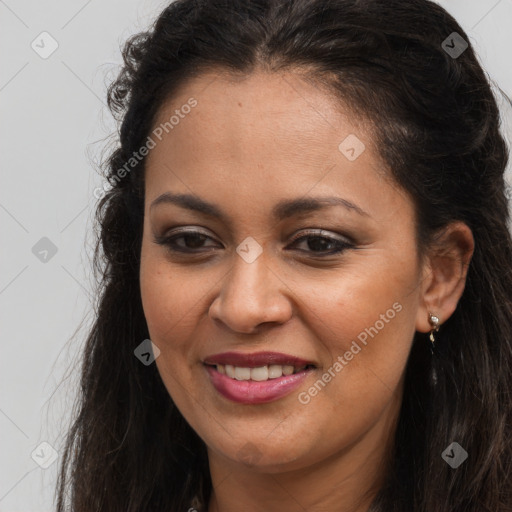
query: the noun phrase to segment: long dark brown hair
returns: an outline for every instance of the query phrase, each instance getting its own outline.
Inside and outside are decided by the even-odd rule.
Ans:
[[[416,207],[419,254],[424,254],[444,225],[460,219],[471,228],[476,244],[464,291],[456,310],[437,334],[437,353],[431,356],[427,334],[416,333],[407,367],[403,400],[387,480],[370,509],[375,512],[511,512],[512,508],[512,241],[507,225],[509,216],[504,177],[509,152],[501,133],[499,112],[490,82],[479,63],[466,33],[444,9],[429,0],[176,0],[163,11],[149,31],[133,35],[123,47],[124,66],[108,92],[109,107],[120,124],[118,145],[104,161],[105,177],[112,187],[103,192],[95,213],[98,233],[93,265],[98,284],[96,319],[86,341],[76,413],[67,435],[56,492],[58,512],[156,512],[187,511],[197,496],[197,509],[207,510],[211,484],[205,445],[180,414],[164,386],[155,364],[144,366],[134,355],[134,349],[149,335],[141,303],[139,272],[143,215],[145,158],[119,180],[119,171],[147,140],[160,107],[188,80],[212,68],[247,75],[258,67],[270,71],[302,69],[312,82],[320,84],[375,127],[374,141],[395,182],[409,193]],[[469,458],[455,470],[440,455],[454,441],[466,450]],[[470,45],[456,57],[442,43],[455,32]]]

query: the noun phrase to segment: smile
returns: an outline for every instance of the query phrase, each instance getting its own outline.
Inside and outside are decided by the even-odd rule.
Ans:
[[[259,382],[276,379],[285,376],[296,374],[313,365],[305,365],[298,367],[291,365],[281,365],[273,364],[254,368],[217,364],[215,367],[218,372],[223,375],[227,375],[229,378],[241,381],[255,381]]]
[[[272,352],[264,352],[249,354],[230,352],[207,357],[203,362],[203,364],[213,388],[224,398],[236,403],[257,405],[275,401],[289,394],[301,385],[304,381],[316,368],[314,363],[289,355]]]

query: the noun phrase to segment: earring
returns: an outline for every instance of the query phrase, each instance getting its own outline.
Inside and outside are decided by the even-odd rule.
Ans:
[[[440,323],[439,317],[436,316],[431,313],[429,313],[429,323],[431,324],[432,328],[430,332],[430,340],[432,345],[431,348],[433,352],[435,348],[435,341],[434,332],[440,331],[439,330],[439,321]]]

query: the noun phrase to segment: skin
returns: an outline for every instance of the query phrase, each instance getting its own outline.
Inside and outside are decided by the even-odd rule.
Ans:
[[[192,96],[199,104],[159,141],[147,156],[144,228],[140,271],[142,302],[152,342],[162,351],[155,361],[165,386],[184,417],[207,445],[214,491],[209,506],[209,512],[262,511],[366,511],[383,480],[402,398],[404,371],[415,331],[430,332],[429,311],[445,322],[453,312],[462,293],[474,243],[470,229],[458,222],[448,226],[438,252],[431,251],[422,260],[416,250],[414,205],[408,195],[392,181],[372,141],[371,129],[322,89],[302,79],[298,73],[271,74],[258,70],[243,79],[212,71],[190,81],[161,108],[154,127],[165,121]],[[314,362],[317,367],[297,391],[268,404],[242,405],[223,398],[211,384],[202,362],[206,356],[232,350],[246,353],[267,350],[290,354]],[[298,393],[307,391],[350,348],[353,341],[398,302],[402,309],[355,355],[306,405],[298,400]],[[277,221],[271,217],[271,209],[279,200],[305,197],[338,196],[356,204],[366,215],[338,206]],[[189,193],[216,204],[226,215],[226,222],[171,204],[150,205],[164,192]],[[177,227],[195,228],[210,237],[202,242],[178,238],[178,246],[200,251],[198,257],[183,255],[153,241],[155,236],[177,234]],[[334,255],[320,256],[337,245],[315,246],[315,239],[292,242],[293,234],[302,235],[306,229],[327,231],[321,236],[353,240],[355,246]],[[348,134],[355,134],[367,147],[355,161],[349,161],[337,147]],[[261,247],[262,253],[249,264],[235,250],[250,235]]]

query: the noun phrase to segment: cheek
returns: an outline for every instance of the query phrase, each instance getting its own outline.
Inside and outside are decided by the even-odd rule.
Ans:
[[[327,355],[327,363],[321,368],[316,377],[300,390],[297,398],[301,404],[297,412],[297,418],[315,441],[314,451],[320,456],[332,450],[332,442],[344,447],[364,433],[382,417],[388,407],[398,408],[401,398],[401,381],[409,353],[414,332],[415,303],[413,298],[403,293],[406,288],[400,289],[387,287],[383,288],[369,275],[368,280],[348,283],[338,286],[333,285],[332,291],[337,290],[337,295],[331,295],[329,301],[325,296],[321,299],[312,299],[316,309],[308,321],[316,323],[316,332]],[[345,285],[353,292],[348,300],[342,289]],[[286,439],[286,431],[281,435]]]
[[[169,311],[173,311],[178,314],[181,313],[175,309],[179,306],[180,302],[172,300],[175,295],[172,292],[176,285],[170,275],[164,271],[157,261],[146,257],[141,265],[140,280],[142,306],[152,340],[161,348],[159,342],[170,325]]]
[[[315,389],[306,387],[304,400],[318,400],[325,407],[337,403],[350,404],[354,411],[361,411],[361,402],[366,404],[364,415],[376,413],[391,396],[398,386],[406,365],[415,331],[415,323],[419,297],[417,283],[417,268],[413,257],[400,259],[387,257],[383,253],[372,258],[372,265],[348,267],[339,272],[336,278],[320,283],[311,281],[302,283],[302,292],[307,306],[305,322],[314,333],[318,348],[324,356],[319,378],[327,382],[324,388],[321,383]]]
[[[318,279],[313,273],[310,278],[305,274],[289,286],[303,305],[301,309],[303,323],[312,330],[322,350],[327,349],[332,356],[342,355],[346,350],[350,350],[352,341],[357,341],[363,347],[369,347],[372,340],[386,340],[387,345],[373,343],[373,350],[397,349],[402,345],[407,348],[413,334],[418,303],[417,270],[413,262],[402,260],[394,263],[382,255],[368,254],[367,261],[347,265],[331,271],[327,277]]]
[[[155,363],[166,389],[175,402],[181,404],[180,409],[187,409],[188,395],[184,390],[190,388],[190,372],[186,363],[191,354],[189,342],[193,329],[190,325],[190,314],[196,301],[190,287],[186,286],[180,273],[171,270],[168,262],[161,257],[150,255],[143,252],[144,256],[141,261],[140,274],[141,298],[150,338],[160,350],[160,354]]]
[[[190,323],[194,321],[194,306],[197,306],[198,300],[208,291],[208,287],[204,280],[195,279],[185,271],[174,267],[161,256],[147,255],[142,259],[140,275],[141,297],[144,314],[153,340],[160,346],[170,335],[177,344],[188,337],[183,334]]]
[[[155,362],[167,391],[181,411],[188,415],[193,414],[190,397],[191,392],[197,401],[199,393],[196,389],[197,384],[196,379],[201,350],[207,340],[202,333],[201,320],[205,315],[205,299],[215,280],[205,278],[204,273],[172,264],[160,254],[151,254],[147,251],[141,261],[140,274],[141,298],[150,338],[160,350],[160,355]]]

